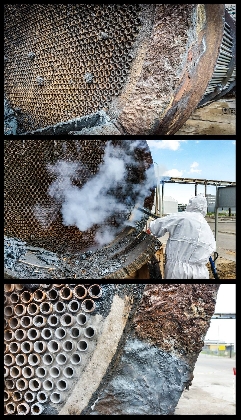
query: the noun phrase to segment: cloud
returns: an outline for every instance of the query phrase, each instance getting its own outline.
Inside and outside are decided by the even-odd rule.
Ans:
[[[150,149],[155,149],[153,148],[160,149],[167,149],[175,151],[179,149],[181,145],[181,142],[187,142],[187,140],[147,140],[148,146],[149,144]]]
[[[172,170],[168,170],[163,173],[163,176],[178,177],[182,177],[183,175],[183,171],[179,171],[178,169],[170,169]]]
[[[55,179],[50,185],[48,189],[48,194],[53,200],[52,206],[47,207],[40,205],[35,206],[34,211],[36,217],[42,226],[49,227],[56,218],[58,211],[62,211],[63,225],[68,226],[75,226],[83,232],[103,224],[106,226],[100,227],[96,235],[96,241],[101,245],[110,242],[115,236],[118,231],[125,223],[128,215],[135,205],[143,206],[145,198],[149,196],[156,182],[153,165],[145,170],[145,178],[140,182],[136,179],[140,166],[136,149],[146,148],[146,144],[141,140],[131,142],[128,140],[122,140],[122,147],[115,147],[110,140],[106,145],[102,163],[100,164],[97,172],[94,176],[90,176],[86,182],[82,184],[82,180],[86,178],[82,175],[88,173],[88,166],[82,162],[58,160],[54,165],[49,164],[47,168],[49,172],[53,175]],[[132,220],[133,223],[142,217],[142,213],[136,214],[136,219]],[[111,219],[115,219],[116,227],[111,224]],[[75,185],[75,180],[79,181],[80,186]]]
[[[199,165],[199,163],[195,162],[193,162],[190,166],[190,173],[200,173],[203,171],[199,169],[197,169]]]

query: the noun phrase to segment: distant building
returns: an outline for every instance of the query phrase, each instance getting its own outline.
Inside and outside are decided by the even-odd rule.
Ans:
[[[204,342],[204,345],[202,351],[207,353],[210,354],[226,355],[230,355],[230,358],[234,351],[235,351],[234,347],[234,343],[227,343],[223,341],[217,340],[208,340]]]
[[[178,204],[178,212],[182,212],[186,210],[187,204]]]
[[[164,196],[164,200],[163,198],[164,203],[163,210],[163,214],[167,215],[173,213],[177,213],[178,211],[178,201],[173,198],[174,197],[168,196]]]
[[[207,203],[207,212],[210,213],[214,213],[215,211],[216,196],[214,195],[208,194],[206,195]]]
[[[206,198],[207,200],[207,212],[210,213],[214,213],[215,211],[216,196],[215,195],[207,194]],[[221,211],[229,213],[229,208],[227,207],[221,207],[223,208],[219,208],[219,212]],[[231,207],[231,212],[232,214],[236,214],[236,209],[235,207]]]

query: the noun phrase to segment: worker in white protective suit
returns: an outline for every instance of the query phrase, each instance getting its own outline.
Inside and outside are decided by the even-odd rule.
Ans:
[[[196,196],[191,198],[184,212],[171,214],[165,217],[156,219],[150,223],[150,232],[157,237],[162,237],[166,232],[170,232],[166,247],[165,279],[209,279],[209,272],[206,266],[212,253],[216,250],[216,242],[212,231],[204,217],[207,215],[207,202],[205,197],[201,196]]]

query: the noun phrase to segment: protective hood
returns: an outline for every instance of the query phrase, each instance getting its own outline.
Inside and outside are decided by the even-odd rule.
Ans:
[[[198,212],[202,214],[205,217],[207,213],[207,201],[205,197],[198,195],[200,196],[196,196],[190,199],[186,209],[187,212]]]

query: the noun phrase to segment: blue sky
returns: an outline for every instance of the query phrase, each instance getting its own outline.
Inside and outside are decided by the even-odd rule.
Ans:
[[[168,176],[194,178],[229,181],[236,181],[236,142],[233,140],[147,140],[155,164],[156,172],[159,171],[159,176]],[[164,194],[177,199],[179,203],[187,203],[189,199],[195,194],[195,190],[194,185],[165,184]],[[215,194],[215,187],[208,186],[207,191],[208,194]],[[199,185],[198,188],[198,194],[204,194],[204,186]]]

